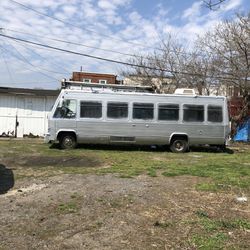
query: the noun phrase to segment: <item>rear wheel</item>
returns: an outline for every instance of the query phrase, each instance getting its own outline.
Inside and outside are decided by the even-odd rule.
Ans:
[[[63,149],[74,149],[76,146],[77,145],[75,136],[71,134],[64,134],[62,135],[61,136],[59,142],[60,143],[60,147]]]
[[[175,140],[174,138],[170,146],[171,151],[175,153],[182,153],[186,152],[188,148],[188,144],[187,140],[183,139],[180,139],[176,138]]]

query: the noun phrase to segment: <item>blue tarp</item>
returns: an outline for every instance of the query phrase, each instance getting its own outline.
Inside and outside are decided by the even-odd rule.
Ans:
[[[236,141],[249,142],[250,140],[250,118],[246,119],[237,129],[236,134],[233,140]]]

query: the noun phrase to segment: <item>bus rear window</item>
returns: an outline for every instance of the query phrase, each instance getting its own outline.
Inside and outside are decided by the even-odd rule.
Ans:
[[[220,106],[215,106],[209,105],[208,108],[208,121],[211,122],[222,122],[223,119],[222,114],[222,107]]]

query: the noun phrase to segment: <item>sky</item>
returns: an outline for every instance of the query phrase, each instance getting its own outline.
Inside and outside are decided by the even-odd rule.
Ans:
[[[146,54],[158,48],[162,40],[170,33],[177,37],[186,46],[191,47],[197,35],[203,35],[206,31],[210,30],[222,20],[235,18],[235,13],[248,13],[250,9],[250,0],[227,0],[216,10],[212,11],[205,7],[202,0],[78,0],[0,0],[0,34],[14,37],[88,55],[126,62],[135,54]],[[119,75],[122,69],[121,65],[91,58],[48,49],[0,36],[0,87],[34,88],[53,89],[59,88],[61,79],[69,79],[73,71],[80,71],[81,66],[83,71],[91,72],[110,73]],[[38,12],[46,14],[41,16]]]

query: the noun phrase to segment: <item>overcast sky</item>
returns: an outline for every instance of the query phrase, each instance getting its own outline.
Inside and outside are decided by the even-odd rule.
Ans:
[[[121,61],[127,61],[130,56],[118,53],[133,54],[144,53],[155,48],[159,47],[160,40],[170,32],[178,36],[185,45],[191,45],[197,34],[202,35],[206,30],[211,29],[220,21],[226,18],[232,18],[236,12],[250,12],[250,0],[228,0],[216,11],[212,11],[203,6],[202,0],[77,0],[16,0],[16,1],[37,11],[61,20],[62,22],[41,15],[10,0],[0,0],[0,22],[1,34],[17,37],[31,41],[95,56]],[[119,74],[122,66],[117,64],[46,49],[0,37],[0,86],[34,88],[58,88],[62,78],[70,78],[72,71],[79,71],[81,66],[84,71]],[[84,46],[70,44],[52,40],[48,38],[78,43]]]

